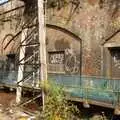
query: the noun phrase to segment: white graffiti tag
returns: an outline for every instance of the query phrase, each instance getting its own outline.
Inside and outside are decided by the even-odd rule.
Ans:
[[[116,67],[120,69],[120,54],[118,54],[116,53],[113,58],[115,66]]]

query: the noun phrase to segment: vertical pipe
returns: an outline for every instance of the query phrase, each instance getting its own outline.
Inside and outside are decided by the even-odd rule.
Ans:
[[[44,0],[38,0],[38,16],[39,30],[39,41],[40,45],[39,49],[40,53],[40,64],[41,62],[40,71],[40,78],[44,85],[44,81],[47,80],[47,70],[46,55],[46,30],[45,21],[44,6]],[[44,106],[45,102],[44,104],[45,100],[45,96],[44,91],[42,91],[42,95],[43,105],[43,109],[44,111]]]
[[[80,40],[80,87],[82,83],[82,59],[83,61],[82,56],[82,40]]]
[[[104,63],[103,65],[104,57],[104,48],[105,47],[101,46],[101,76],[104,76]]]

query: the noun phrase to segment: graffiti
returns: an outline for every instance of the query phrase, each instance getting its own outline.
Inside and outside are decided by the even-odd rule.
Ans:
[[[65,52],[61,51],[55,52],[49,52],[49,63],[52,65],[56,65],[54,66],[60,65],[59,68],[61,65],[61,68],[63,64],[64,66],[64,68],[63,68],[66,73],[70,74],[74,74],[79,73],[80,69],[80,62],[77,58],[77,56],[73,51],[72,49],[65,49]]]
[[[63,64],[64,62],[64,52],[51,52],[53,53],[49,53],[49,63],[52,64]]]
[[[52,63],[58,63],[58,62],[61,64],[49,64],[48,67],[49,72],[53,72],[57,73],[57,72],[61,73],[72,74],[80,74],[81,70],[81,64],[80,66],[81,56],[80,54],[81,50],[80,46],[81,42],[80,44],[81,39],[71,32],[70,32],[66,29],[56,26],[49,26],[50,31],[48,29],[48,32],[50,32],[47,37],[49,40],[49,42],[47,46],[48,53],[52,52],[50,51],[54,51],[58,52],[63,51],[64,56],[63,58],[63,55],[59,56],[54,56],[54,60],[52,57]],[[52,35],[55,37],[51,37],[51,34],[52,32]],[[48,55],[48,59],[49,61],[49,57]],[[57,58],[57,62],[56,60]],[[62,59],[64,60],[61,60]]]
[[[114,66],[118,68],[119,70],[120,68],[120,53],[115,53],[113,58],[114,64]]]
[[[70,74],[74,74],[79,72],[80,68],[80,61],[77,60],[77,57],[72,50],[73,49],[66,49],[65,52],[65,72],[69,73]]]

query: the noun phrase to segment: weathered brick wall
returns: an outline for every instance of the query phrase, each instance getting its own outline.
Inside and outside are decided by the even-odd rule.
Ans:
[[[50,0],[48,1],[47,12],[46,10],[47,15],[46,16],[47,24],[53,25],[61,27],[70,31],[77,36],[82,39],[82,74],[89,75],[100,75],[101,71],[101,63],[102,59],[101,54],[101,43],[108,37],[118,29],[120,28],[120,8],[119,10],[120,1],[116,0],[63,0]],[[15,12],[11,12],[4,15],[5,16],[0,16],[0,20],[1,19],[5,20],[1,22],[0,29],[0,36],[1,40],[0,47],[0,55],[3,51],[3,47],[2,42],[7,35],[8,35],[7,39],[4,40],[8,41],[13,36],[21,29],[20,27],[20,23],[21,19],[18,19],[21,17],[17,17],[17,19],[6,20],[6,18],[12,14],[19,14],[19,15],[23,14],[23,11],[16,10],[18,11]],[[52,45],[51,49],[55,48],[55,52],[58,48],[65,48],[61,45],[57,44],[62,42],[60,40],[59,42],[60,36],[62,36],[69,41],[73,40],[71,43],[73,46],[74,51],[77,48],[74,41],[76,41],[74,37],[70,37],[70,36],[63,32],[58,31],[56,36],[56,31],[52,30],[50,31],[49,29],[49,33],[47,30],[47,36],[54,44],[56,40],[59,43]],[[7,54],[11,52],[15,52],[15,51],[17,47],[15,46],[19,45],[19,43],[12,41],[6,51],[4,51],[4,54]],[[25,12],[26,23],[31,17],[32,16],[28,14],[32,12],[28,10],[29,6],[27,6],[25,10],[29,12]],[[7,4],[6,5],[0,8],[0,12],[9,8]],[[18,0],[16,0],[14,6],[18,5],[16,6],[23,4],[18,4]],[[64,43],[68,48],[67,42],[63,41],[63,45]],[[77,51],[81,52],[79,46]],[[34,18],[34,11],[32,15]],[[36,22],[36,19],[33,20]],[[16,38],[19,39],[19,37]],[[13,48],[10,47],[13,46]],[[48,35],[51,34],[50,36]]]
[[[14,1],[9,2],[0,6],[0,56],[6,55],[11,53],[11,54],[15,53],[19,45],[20,37],[20,35],[18,35],[18,36],[14,38],[14,37],[21,29],[21,22],[23,10],[22,8],[14,10],[14,9],[19,7],[23,5],[23,3],[19,1],[14,0]]]
[[[49,24],[53,24],[67,29],[77,35],[83,40],[82,44],[83,50],[82,60],[83,60],[82,64],[83,74],[92,75],[100,75],[101,65],[101,48],[100,48],[102,41],[109,36],[115,31],[120,28],[120,25],[116,25],[116,23],[118,24],[120,16],[120,11],[119,9],[120,1],[116,0],[81,0],[83,1],[76,0],[71,1],[73,2],[69,2],[67,3],[63,2],[63,8],[59,2],[53,6],[51,5],[47,11],[47,21]],[[51,0],[52,2],[54,1],[52,0]]]

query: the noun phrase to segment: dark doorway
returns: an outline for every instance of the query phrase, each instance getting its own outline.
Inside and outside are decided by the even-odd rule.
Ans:
[[[15,71],[15,54],[8,54],[7,57],[7,62],[6,71]]]
[[[112,47],[114,48],[110,48],[110,50],[112,58],[112,77],[115,78],[120,78],[120,47]]]

